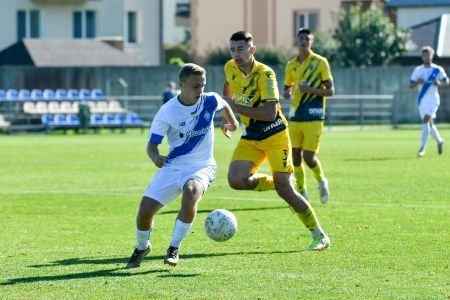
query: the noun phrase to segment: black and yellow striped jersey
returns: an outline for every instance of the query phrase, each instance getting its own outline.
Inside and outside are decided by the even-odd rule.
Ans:
[[[330,68],[327,59],[311,51],[309,56],[300,64],[298,62],[298,56],[295,57],[287,63],[285,70],[285,76],[284,85],[290,87],[294,86],[294,97],[292,101],[291,108],[289,115],[289,120],[298,122],[323,120],[325,115],[326,99],[325,97],[307,93],[303,93],[298,90],[298,84],[302,82],[307,84],[312,87],[317,88],[323,88],[325,82],[333,80]]]
[[[267,102],[277,102],[277,115],[275,121],[268,121],[256,120],[243,115],[240,116],[243,127],[243,131],[242,138],[250,140],[263,140],[287,128],[287,121],[281,111],[281,107],[279,101],[279,92],[275,72],[269,67],[254,60],[253,70],[247,76],[240,70],[235,62],[232,58],[224,65],[225,79],[232,91],[232,97],[237,104],[252,107],[260,107]]]

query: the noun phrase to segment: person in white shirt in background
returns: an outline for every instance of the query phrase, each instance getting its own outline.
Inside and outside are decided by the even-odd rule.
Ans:
[[[436,113],[440,103],[440,97],[438,91],[438,87],[444,87],[449,86],[449,79],[444,70],[441,66],[432,63],[434,52],[433,48],[429,46],[424,46],[421,51],[423,64],[415,68],[410,79],[410,88],[419,87],[418,106],[420,117],[422,121],[422,132],[421,145],[418,154],[419,158],[425,155],[429,135],[430,131],[432,136],[435,139],[438,145],[438,154],[442,154],[444,140],[440,135],[436,126],[433,121],[436,117]]]
[[[132,268],[139,267],[143,259],[151,250],[150,238],[156,213],[163,207],[182,194],[181,208],[176,219],[171,242],[163,263],[174,266],[179,262],[179,256],[178,251],[182,242],[186,237],[193,223],[197,210],[197,206],[202,196],[215,178],[216,164],[213,156],[214,134],[214,113],[221,111],[224,119],[222,130],[227,137],[231,137],[229,132],[237,129],[238,123],[231,109],[221,96],[216,93],[203,93],[206,82],[206,71],[201,67],[194,64],[184,64],[179,73],[179,86],[182,92],[170,100],[161,107],[152,122],[147,150],[148,156],[159,169],[154,176],[142,198],[136,219],[137,226],[136,231],[137,245],[125,268]],[[170,148],[168,155],[161,155],[158,148],[166,134]]]

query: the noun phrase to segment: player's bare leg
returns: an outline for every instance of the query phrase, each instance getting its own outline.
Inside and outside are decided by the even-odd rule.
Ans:
[[[161,204],[155,200],[144,196],[141,201],[138,213],[136,219],[137,228],[136,231],[136,237],[138,244],[135,249],[128,262],[126,268],[134,268],[139,267],[145,256],[149,254],[151,250],[151,245],[150,241],[151,229],[153,222],[153,218],[156,213],[162,208]]]
[[[205,188],[201,182],[192,178],[184,185],[180,210],[176,220],[171,241],[163,262],[171,266],[176,266],[179,261],[179,249],[183,241],[186,237],[193,223],[197,210],[198,203],[205,190]]]

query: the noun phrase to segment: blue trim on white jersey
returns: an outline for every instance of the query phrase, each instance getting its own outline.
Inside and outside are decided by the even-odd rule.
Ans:
[[[423,85],[418,97],[418,104],[420,105],[422,101],[424,96],[431,85],[432,85],[440,71],[439,68],[434,68],[432,72],[429,77]]]
[[[157,134],[152,133],[149,141],[152,143],[157,144],[161,144],[161,143],[163,139],[165,137]]]
[[[200,101],[204,101],[202,111],[200,112],[194,111],[199,114],[194,118],[196,118],[194,128],[190,131],[185,134],[190,135],[181,146],[176,147],[169,153],[167,157],[166,164],[170,164],[171,161],[177,157],[188,154],[200,144],[203,140],[207,133],[209,135],[210,128],[214,118],[215,111],[218,105],[216,97],[212,95],[202,95],[202,99]]]

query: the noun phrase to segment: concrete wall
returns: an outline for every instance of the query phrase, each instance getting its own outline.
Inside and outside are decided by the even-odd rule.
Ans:
[[[159,67],[114,67],[92,68],[44,68],[22,67],[6,67],[0,67],[0,88],[5,90],[11,88],[19,89],[48,88],[56,89],[61,88],[101,88],[106,94],[120,96],[125,94],[132,95],[161,95],[170,80],[177,81],[178,68],[173,66]],[[398,121],[410,123],[419,121],[417,110],[417,91],[409,89],[409,78],[414,66],[397,67],[347,68],[332,68],[336,89],[336,94],[394,94],[396,101]],[[221,94],[224,79],[222,66],[207,66],[207,82],[206,91],[215,91]],[[450,122],[450,88],[442,88],[441,93],[441,106],[438,112],[438,122]],[[273,67],[278,76],[279,88],[283,87],[284,66]],[[119,78],[123,78],[128,84],[127,91],[119,82]]]

